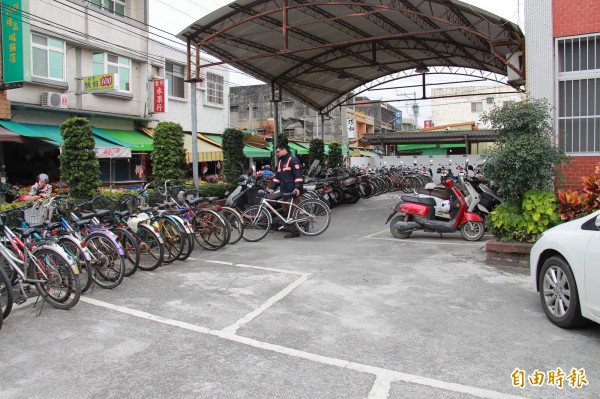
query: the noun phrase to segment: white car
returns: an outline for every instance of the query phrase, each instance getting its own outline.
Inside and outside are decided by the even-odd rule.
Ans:
[[[545,232],[532,247],[530,255],[530,277],[533,288],[540,293],[540,297],[543,308],[550,321],[561,328],[571,328],[583,326],[591,320],[600,324],[600,211],[552,228]]]

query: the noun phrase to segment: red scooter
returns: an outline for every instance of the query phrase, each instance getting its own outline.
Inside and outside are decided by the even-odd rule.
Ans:
[[[448,212],[444,215],[436,214],[436,200],[432,197],[419,197],[408,195],[402,195],[401,200],[395,206],[385,223],[390,222],[390,229],[393,236],[400,239],[409,238],[413,231],[422,230],[427,232],[448,233],[460,231],[464,239],[468,241],[478,241],[483,237],[485,230],[483,219],[478,215],[468,211],[468,206],[462,193],[458,188],[453,186],[453,179],[449,179],[443,184],[450,195]]]

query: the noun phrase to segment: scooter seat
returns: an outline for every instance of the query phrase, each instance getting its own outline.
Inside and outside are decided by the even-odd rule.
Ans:
[[[406,195],[402,195],[401,198],[402,201],[407,202],[418,203],[434,207],[436,206],[436,200],[430,197],[426,197],[424,198]]]
[[[449,200],[450,198],[450,193],[444,189],[434,189],[420,188],[415,190],[417,193],[426,195],[430,195],[439,198],[443,200]]]

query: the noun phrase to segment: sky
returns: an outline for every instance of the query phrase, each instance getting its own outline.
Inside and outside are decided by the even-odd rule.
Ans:
[[[175,39],[171,35],[176,35],[192,23],[213,11],[230,3],[232,0],[150,0],[150,26],[161,30],[160,35],[171,40]],[[525,0],[462,0],[463,2],[485,10],[518,24],[524,32],[524,14],[523,9]],[[401,98],[413,98],[414,89],[403,91],[391,89],[387,90],[366,93],[367,96],[373,99],[390,100]],[[259,84],[264,83],[237,71],[231,69],[229,83],[233,86]],[[420,111],[419,120],[429,119],[431,112],[430,101],[419,101]],[[398,108],[406,108],[406,114],[413,113],[409,103],[393,103]]]

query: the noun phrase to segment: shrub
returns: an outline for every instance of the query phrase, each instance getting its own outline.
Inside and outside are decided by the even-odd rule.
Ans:
[[[243,174],[247,159],[243,151],[244,147],[243,138],[243,134],[240,130],[234,129],[226,129],[223,134],[222,149],[224,157],[223,168],[223,174],[227,182],[230,187],[235,185],[239,176]]]
[[[343,160],[342,147],[340,143],[338,142],[332,142],[329,146],[330,151],[328,159],[328,166],[334,168],[332,167],[337,167],[342,166]]]
[[[491,212],[486,223],[488,228],[499,241],[535,242],[540,234],[559,223],[560,219],[557,210],[557,203],[556,196],[552,191],[529,190],[524,194],[521,206],[518,206],[516,202],[505,202],[499,205],[495,210]]]
[[[497,107],[482,116],[481,120],[490,124],[498,133],[498,140],[491,149],[485,152],[485,173],[487,178],[494,181],[498,187],[500,196],[506,200],[512,200],[519,204],[523,198],[522,194],[530,190],[552,190],[556,171],[566,158],[563,152],[552,144],[553,129],[550,123],[551,117],[550,109],[546,100],[528,100],[520,103],[506,103],[501,107]]]
[[[592,175],[581,178],[583,187],[581,192],[569,190],[566,191],[558,190],[558,196],[559,202],[558,206],[561,217],[563,221],[572,220],[584,216],[600,209],[600,161]]]
[[[323,140],[319,139],[314,139],[310,141],[309,152],[309,165],[312,165],[313,161],[317,159],[320,161],[320,165],[324,165],[325,153],[324,148],[324,144]]]
[[[163,121],[158,123],[154,130],[153,143],[154,149],[150,156],[153,164],[154,187],[159,187],[163,185],[166,180],[171,180],[170,184],[182,184],[184,177],[184,169],[185,155],[182,126],[176,123]]]
[[[81,198],[93,195],[101,184],[99,163],[94,150],[95,146],[95,142],[92,134],[92,130],[87,119],[79,117],[75,117],[66,120],[61,126],[61,135],[64,140],[61,153],[59,156],[60,166],[61,180],[70,186],[70,191],[73,196]]]

